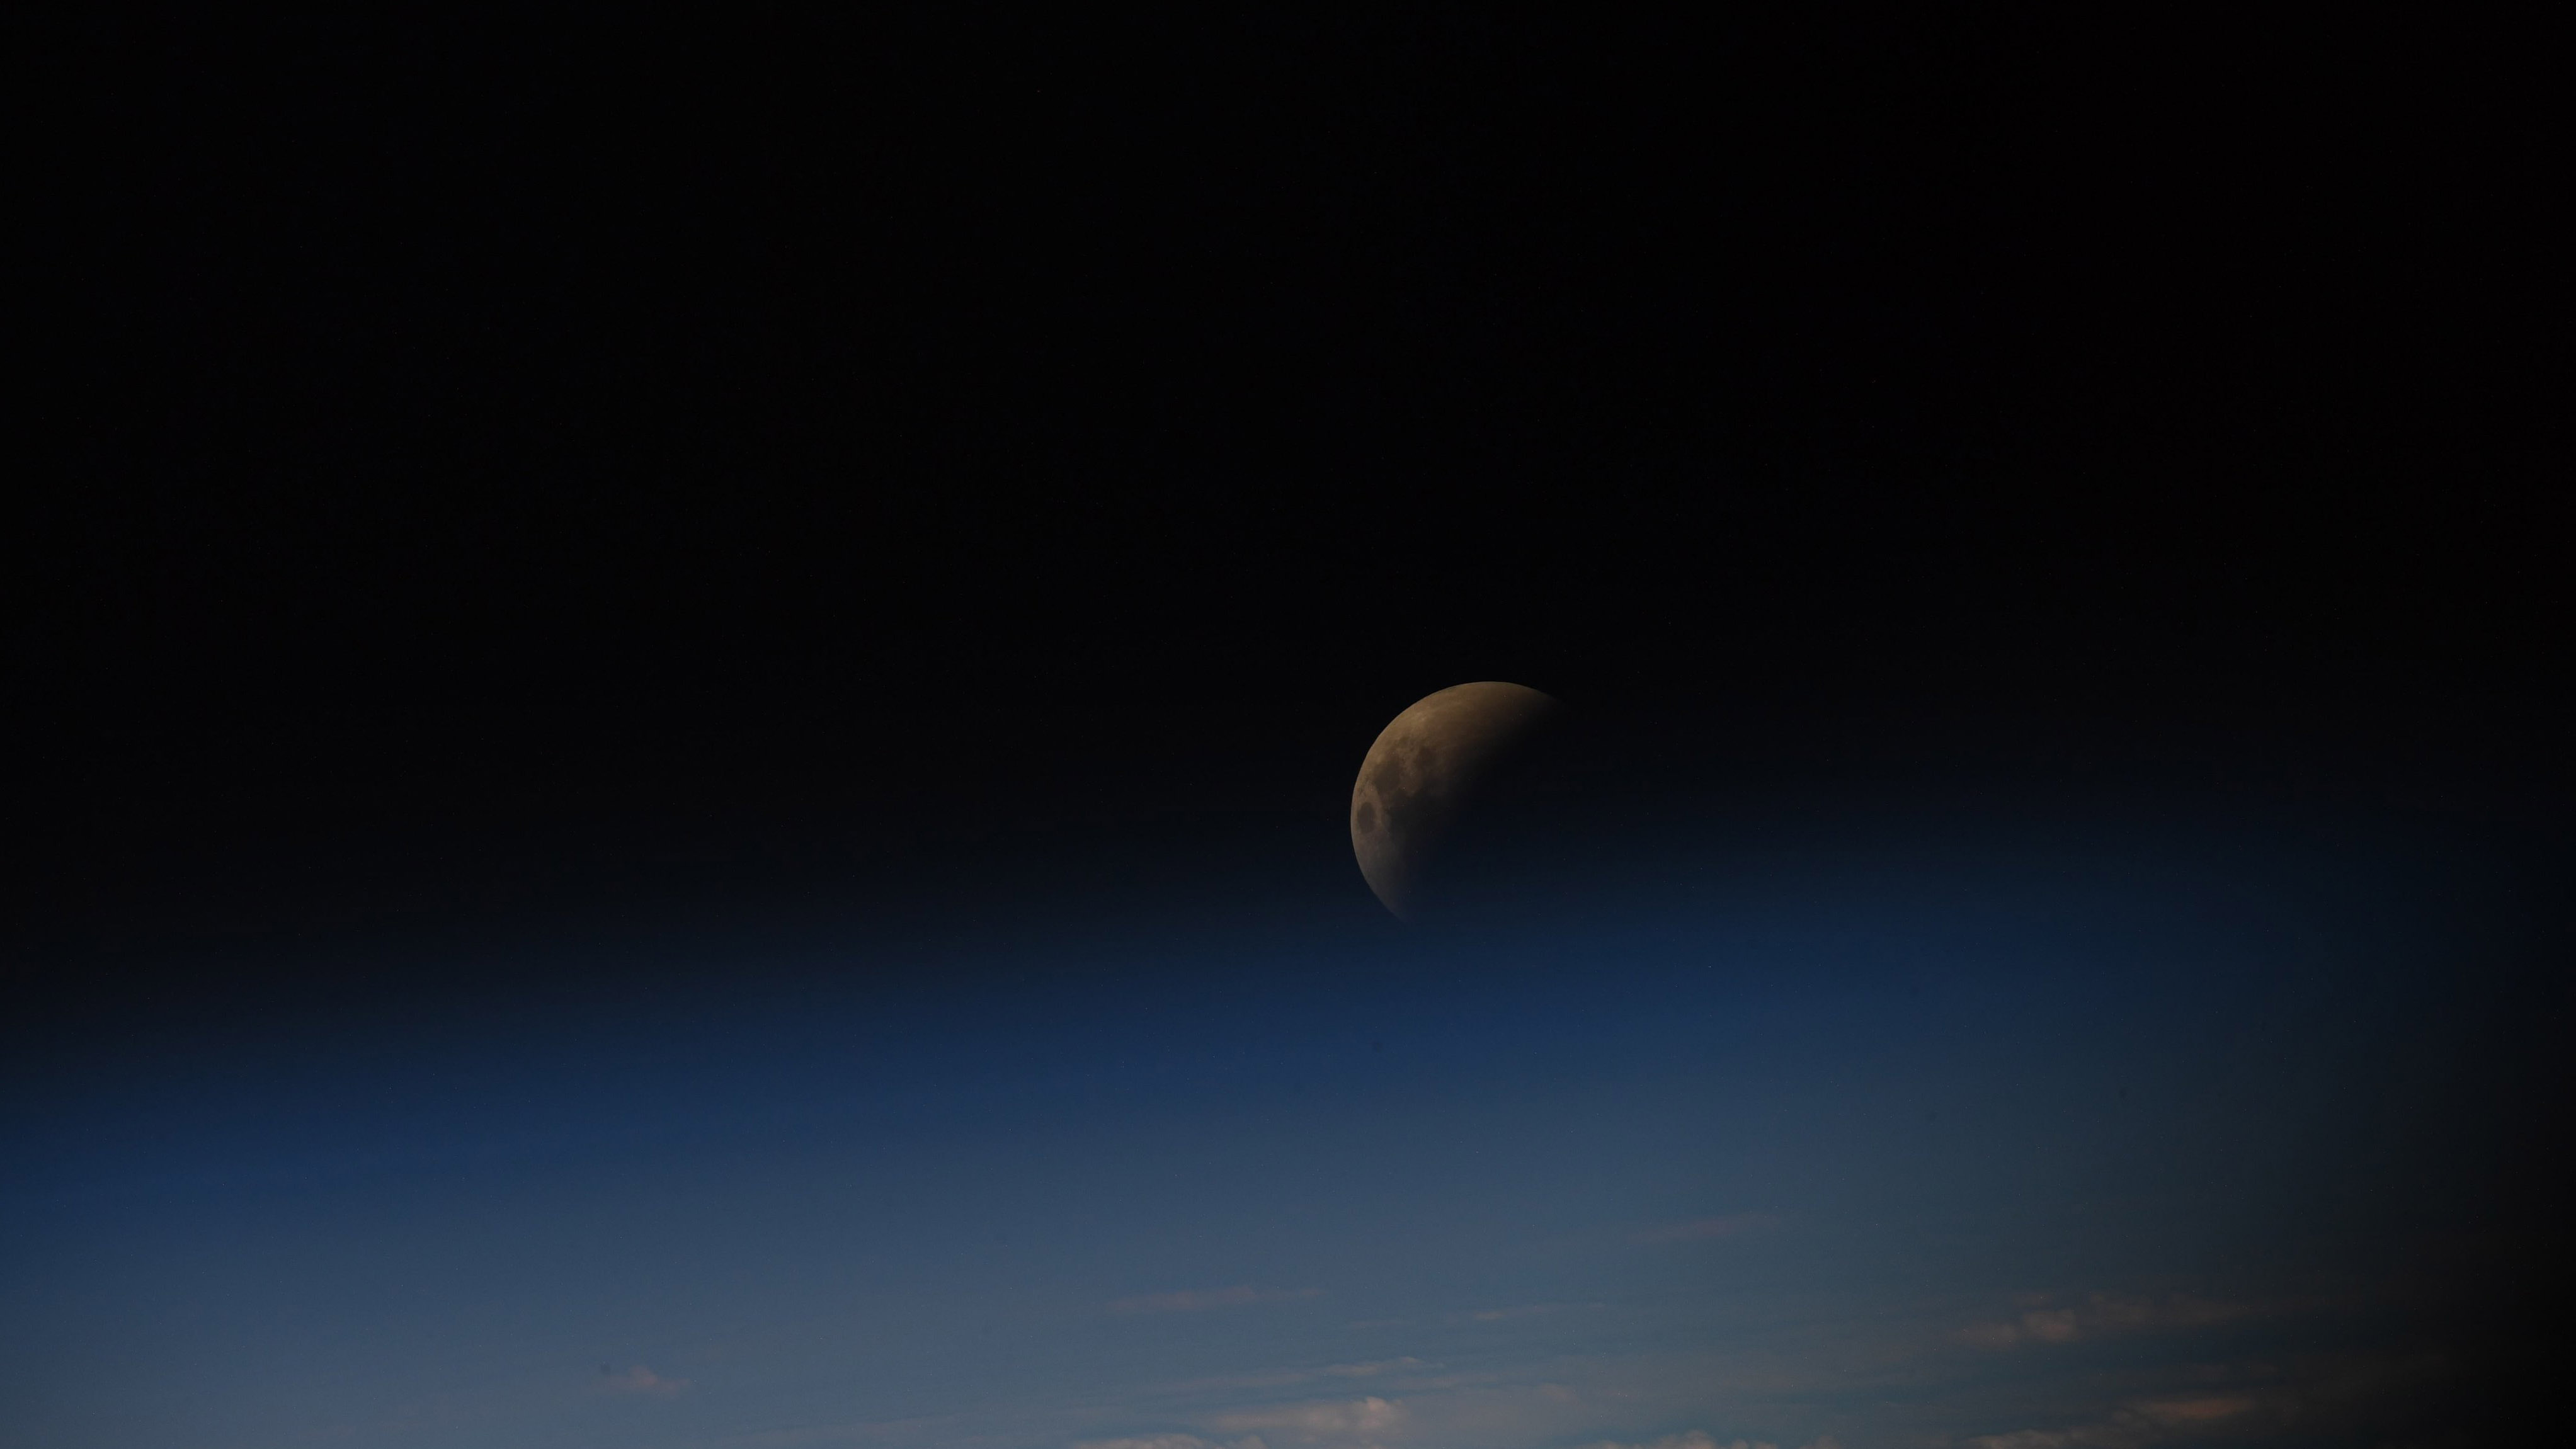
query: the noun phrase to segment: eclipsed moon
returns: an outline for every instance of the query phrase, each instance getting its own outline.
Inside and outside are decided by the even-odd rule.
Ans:
[[[1412,917],[1425,872],[1443,837],[1488,775],[1563,709],[1551,696],[1518,684],[1488,681],[1457,685],[1428,695],[1397,715],[1376,738],[1363,761],[1351,799],[1350,832],[1359,868],[1373,892],[1399,919]]]

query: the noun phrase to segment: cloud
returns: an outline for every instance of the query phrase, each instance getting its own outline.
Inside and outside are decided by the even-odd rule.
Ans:
[[[1967,1439],[1968,1449],[2138,1449],[2215,1429],[2232,1429],[2267,1406],[2248,1394],[2214,1394],[2133,1402],[2103,1421],[2054,1429],[2030,1429]]]
[[[1079,1442],[1074,1449],[1269,1449],[1257,1435],[1228,1444],[1222,1444],[1190,1434],[1171,1433],[1154,1435]]]
[[[2257,1399],[2245,1394],[2225,1394],[2142,1402],[2131,1407],[2133,1411],[2153,1422],[2173,1427],[2193,1427],[2225,1419],[2233,1419],[2252,1412],[2259,1407]]]
[[[1452,1314],[1445,1320],[1451,1323],[1485,1323],[1512,1320],[1549,1315],[1573,1309],[1600,1308],[1602,1304],[1539,1303]]]
[[[1957,1337],[1973,1346],[1992,1349],[2010,1348],[2026,1344],[2062,1344],[2116,1333],[2197,1328],[2229,1322],[2254,1315],[2259,1310],[2253,1305],[2177,1295],[2158,1300],[2094,1294],[2081,1305],[2057,1308],[2029,1307],[2014,1320],[1973,1325],[1958,1331]]]
[[[1761,1231],[1777,1225],[1778,1217],[1760,1212],[1708,1217],[1644,1229],[1632,1235],[1632,1240],[1642,1244],[1660,1244],[1711,1241],[1733,1238]]]
[[[1267,1449],[1384,1449],[1397,1445],[1442,1449],[1490,1449],[1584,1442],[1586,1449],[1781,1449],[1774,1442],[1719,1438],[1703,1429],[1632,1442],[1578,1437],[1599,1434],[1607,1424],[1652,1409],[1616,1387],[1595,1395],[1555,1382],[1516,1385],[1461,1382],[1444,1391],[1427,1391],[1396,1399],[1374,1396],[1353,1400],[1317,1400],[1243,1408],[1196,1421],[1208,1433],[1256,1435]],[[1800,1449],[1841,1449],[1830,1436],[1806,1443]],[[1176,1443],[1171,1449],[1197,1449]]]
[[[1767,1441],[1751,1441],[1741,1438],[1722,1442],[1706,1431],[1691,1431],[1637,1444],[1624,1444],[1612,1441],[1600,1441],[1583,1449],[1779,1449]],[[1809,1443],[1802,1449],[1840,1449],[1840,1445],[1830,1434]]]
[[[1212,1417],[1209,1424],[1221,1432],[1249,1432],[1279,1434],[1287,1443],[1368,1446],[1402,1431],[1411,1417],[1404,1403],[1372,1396],[1352,1401],[1317,1401],[1237,1411]]]
[[[1421,1359],[1409,1356],[1390,1359],[1332,1364],[1311,1368],[1279,1369],[1213,1376],[1164,1384],[1154,1391],[1163,1395],[1190,1395],[1251,1389],[1282,1388],[1329,1378],[1365,1378],[1394,1373],[1403,1373],[1433,1367]]]
[[[1365,1377],[1387,1372],[1427,1367],[1423,1360],[1408,1356],[1395,1359],[1328,1365],[1317,1371],[1321,1375],[1343,1377]]]
[[[1244,1285],[1214,1290],[1184,1290],[1134,1296],[1116,1300],[1107,1305],[1108,1312],[1122,1314],[1185,1312],[1269,1302],[1310,1299],[1322,1297],[1322,1289],[1266,1290]]]
[[[613,1371],[604,1367],[602,1371],[602,1385],[608,1391],[614,1393],[668,1398],[679,1394],[691,1387],[688,1379],[663,1377],[640,1364],[622,1372]]]

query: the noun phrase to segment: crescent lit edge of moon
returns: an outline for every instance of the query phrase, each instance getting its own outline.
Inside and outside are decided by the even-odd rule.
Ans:
[[[1564,709],[1557,700],[1535,689],[1502,681],[1478,681],[1438,690],[1401,711],[1378,735],[1363,760],[1352,794],[1349,823],[1355,857],[1372,892],[1397,918],[1411,920],[1412,893],[1425,860],[1479,778],[1526,737]]]

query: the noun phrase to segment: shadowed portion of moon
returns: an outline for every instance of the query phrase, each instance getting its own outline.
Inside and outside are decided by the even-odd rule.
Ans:
[[[1552,697],[1517,684],[1489,681],[1457,685],[1431,694],[1404,710],[1380,733],[1364,759],[1353,792],[1350,817],[1352,844],[1362,873],[1375,895],[1399,918],[1412,919],[1420,904],[1424,879],[1442,841],[1488,777],[1533,736],[1551,724],[1563,709]]]

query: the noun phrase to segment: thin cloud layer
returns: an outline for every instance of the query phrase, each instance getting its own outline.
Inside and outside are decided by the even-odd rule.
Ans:
[[[1453,1323],[1490,1323],[1546,1316],[1572,1310],[1598,1308],[1603,1305],[1595,1303],[1536,1303],[1451,1314],[1446,1321]]]
[[[1708,1217],[1647,1228],[1632,1235],[1632,1240],[1641,1244],[1663,1244],[1716,1241],[1739,1237],[1766,1230],[1777,1225],[1778,1217],[1761,1212]]]
[[[1269,1449],[1517,1449],[1573,1441],[1628,1416],[1620,1408],[1558,1382],[1522,1383],[1495,1382],[1487,1374],[1427,1381],[1406,1395],[1303,1401],[1244,1407],[1204,1416],[1198,1424],[1211,1435],[1258,1435]]]
[[[1968,1449],[2134,1449],[2214,1432],[2239,1430],[2268,1406],[2252,1394],[2230,1393],[2143,1401],[2126,1405],[2103,1421],[2055,1429],[2032,1429],[1976,1437],[1966,1441]]]
[[[1329,1379],[1371,1378],[1391,1374],[1408,1374],[1433,1366],[1421,1359],[1409,1356],[1390,1359],[1329,1364],[1310,1368],[1288,1368],[1213,1376],[1159,1385],[1155,1393],[1180,1396],[1255,1389],[1284,1388]]]
[[[603,1370],[602,1386],[610,1393],[668,1398],[686,1391],[690,1386],[690,1380],[662,1376],[641,1364],[620,1372]]]
[[[1604,1440],[1584,1447],[1584,1449],[1780,1449],[1775,1443],[1739,1438],[1722,1442],[1706,1431],[1691,1431],[1645,1442],[1627,1443]],[[1838,1442],[1828,1434],[1805,1445],[1800,1449],[1840,1449]]]
[[[1261,1289],[1246,1284],[1214,1290],[1182,1290],[1133,1296],[1112,1301],[1106,1306],[1109,1312],[1125,1315],[1199,1311],[1263,1303],[1313,1299],[1323,1296],[1323,1290],[1315,1288],[1284,1290]]]
[[[2012,1320],[1973,1325],[1958,1332],[1962,1340],[1979,1348],[2004,1349],[2033,1344],[2061,1344],[2121,1333],[2208,1327],[2248,1318],[2260,1311],[2255,1305],[2178,1295],[2162,1299],[2128,1298],[2095,1293],[2080,1305],[2064,1307],[2031,1307]]]
[[[1313,1402],[1234,1412],[1217,1416],[1210,1422],[1221,1432],[1250,1432],[1279,1435],[1290,1444],[1371,1445],[1404,1429],[1412,1416],[1403,1403],[1371,1396],[1354,1401]]]
[[[2034,1350],[2027,1372],[2004,1376],[1959,1348],[1955,1312],[1926,1304],[1924,1317],[1768,1326],[1735,1345],[1708,1345],[1676,1352],[1608,1351],[1575,1340],[1526,1356],[1483,1354],[1375,1359],[1274,1367],[1131,1387],[1072,1402],[1030,1403],[943,1417],[825,1428],[724,1442],[739,1449],[793,1449],[843,1443],[893,1449],[1022,1449],[1043,1443],[1093,1449],[1840,1449],[1834,1436],[1859,1434],[1863,1443],[1947,1445],[1954,1449],[2176,1449],[2294,1429],[2310,1436],[2363,1431],[2437,1388],[2454,1369],[2442,1361],[2339,1356],[2287,1364],[2274,1357],[2194,1354],[2159,1371],[2125,1373],[2117,1386],[2099,1380],[2091,1363]],[[2173,1328],[2256,1317],[2283,1324],[2312,1301],[2093,1296],[2071,1307],[2025,1297],[2019,1308],[2084,1333]]]

